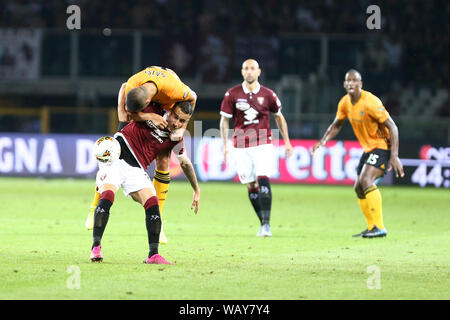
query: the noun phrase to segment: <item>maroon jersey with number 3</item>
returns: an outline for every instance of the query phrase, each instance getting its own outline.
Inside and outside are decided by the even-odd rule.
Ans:
[[[259,84],[252,92],[245,87],[244,83],[231,88],[226,92],[221,105],[221,115],[228,118],[233,118],[234,122],[234,133],[233,135],[234,147],[243,148],[255,146],[270,143],[272,139],[270,127],[270,113],[278,114],[281,108],[281,103],[274,91]]]
[[[171,141],[169,136],[170,132],[166,129],[160,129],[149,120],[142,122],[131,122],[122,129],[118,134],[123,136],[129,148],[143,169],[147,168],[157,155],[163,152],[170,152],[172,149],[177,156],[181,156],[185,152],[183,139],[180,141]],[[165,118],[168,112],[164,110],[161,107],[151,104],[142,111],[159,114]]]

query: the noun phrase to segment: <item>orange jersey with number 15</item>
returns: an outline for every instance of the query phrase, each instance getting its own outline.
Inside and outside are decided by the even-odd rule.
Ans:
[[[351,102],[351,98],[348,94],[341,98],[339,102],[336,117],[340,120],[348,119],[359,142],[366,153],[367,153],[377,148],[386,150],[390,150],[390,136],[389,131],[383,123],[389,118],[389,114],[378,97],[367,91],[361,89],[361,96],[358,102],[354,106]]]
[[[166,110],[170,110],[176,102],[185,101],[191,98],[190,94],[191,90],[188,86],[183,83],[175,72],[167,68],[154,66],[145,69],[137,73],[128,79],[125,90],[125,95],[132,89],[142,85],[147,82],[151,82],[155,84],[157,88],[157,92],[151,101],[161,105]]]

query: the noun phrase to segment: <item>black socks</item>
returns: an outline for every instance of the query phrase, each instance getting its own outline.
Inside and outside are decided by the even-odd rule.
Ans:
[[[260,203],[259,188],[254,188],[256,189],[248,189],[248,193],[250,201],[259,219],[261,224],[262,224],[261,207]]]
[[[110,213],[110,209],[112,205],[111,201],[107,199],[100,199],[95,211],[94,217],[93,240],[93,247],[100,245],[102,237],[108,221]]]
[[[260,207],[261,223],[264,224],[269,224],[271,211],[272,197],[271,190],[270,181],[268,177],[258,177],[259,191]]]
[[[148,258],[155,254],[158,254],[159,240],[160,233],[161,229],[161,219],[160,215],[158,202],[156,197],[151,197],[147,202],[144,207],[145,207],[146,218],[145,218],[148,237],[149,249],[149,253]]]
[[[265,176],[259,176],[258,179],[258,188],[248,189],[248,193],[250,201],[260,221],[261,225],[265,224],[269,224],[271,211],[272,198],[270,182],[269,178]]]

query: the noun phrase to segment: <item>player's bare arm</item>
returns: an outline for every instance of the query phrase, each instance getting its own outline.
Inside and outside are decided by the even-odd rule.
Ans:
[[[195,107],[197,99],[197,94],[192,90],[191,90],[189,95],[190,97],[188,101],[190,102],[194,110],[195,110]]]
[[[167,127],[167,123],[165,119],[161,116],[157,114],[153,113],[145,113],[141,111],[148,106],[154,96],[157,92],[157,86],[152,82],[147,82],[140,86],[133,89],[128,92],[126,99],[126,110],[128,114],[128,119],[136,122],[149,120],[153,122],[159,129],[163,129]]]
[[[286,121],[283,115],[281,113],[279,114],[274,116],[277,126],[280,131],[284,141],[285,155],[286,157],[290,157],[292,155],[293,149],[289,139],[287,122]]]
[[[121,122],[128,122],[130,121],[127,110],[126,109],[126,98],[125,93],[126,83],[123,83],[119,91],[118,98],[118,120]]]
[[[334,138],[340,131],[342,128],[343,124],[345,120],[343,119],[341,120],[336,117],[332,123],[328,128],[325,133],[323,137],[312,147],[311,154],[314,154],[317,149],[324,145],[330,140]]]
[[[153,122],[159,129],[165,129],[167,126],[167,122],[163,117],[159,115],[154,113],[136,112],[129,112],[129,114],[130,120],[138,122],[141,121],[145,121],[149,120]]]
[[[126,83],[123,83],[120,89],[118,97],[118,117],[120,122],[143,121],[150,120],[161,129],[163,129],[167,126],[167,122],[159,115],[153,113],[135,112],[131,112],[127,110],[126,105],[126,94],[125,96]],[[145,107],[150,103],[151,99],[156,92],[156,86],[152,83],[147,83],[142,86],[145,90],[144,91],[146,96]]]
[[[399,144],[399,137],[398,128],[390,116],[383,124],[387,127],[390,133],[391,145],[391,152],[389,166],[389,172],[393,167],[396,177],[404,177],[404,173],[403,166],[398,156]]]
[[[199,209],[200,194],[200,190],[194,168],[191,162],[187,156],[183,156],[178,158],[180,163],[180,165],[186,177],[189,181],[194,192],[193,197],[193,201],[191,205],[191,209],[194,209],[194,212],[196,215]]]
[[[229,118],[222,116],[221,115],[220,124],[220,134],[222,139],[223,145],[223,150],[224,162],[228,161],[227,160],[228,151],[228,147],[227,142],[228,142],[229,122]]]

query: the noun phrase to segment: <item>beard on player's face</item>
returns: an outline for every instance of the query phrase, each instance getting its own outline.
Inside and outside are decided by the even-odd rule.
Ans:
[[[250,84],[254,83],[256,80],[256,78],[251,76],[247,76],[246,78],[245,76],[245,81]]]

